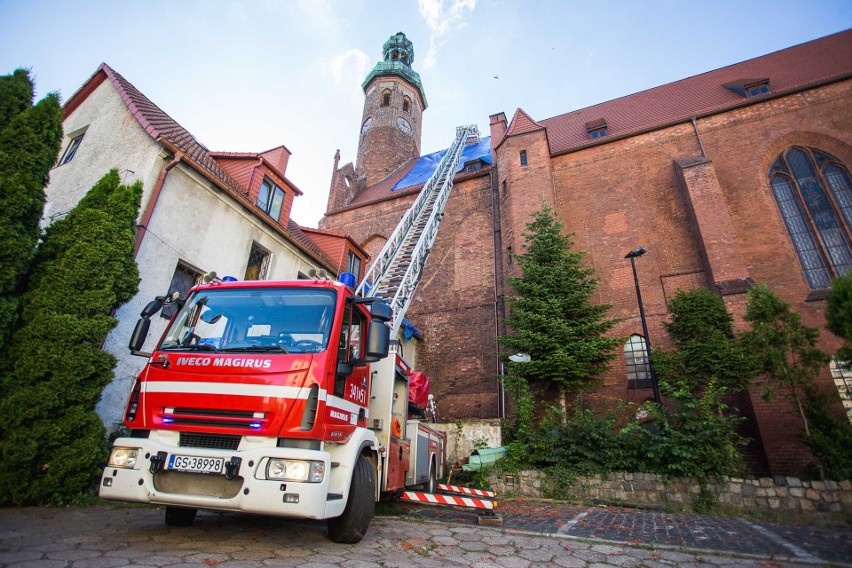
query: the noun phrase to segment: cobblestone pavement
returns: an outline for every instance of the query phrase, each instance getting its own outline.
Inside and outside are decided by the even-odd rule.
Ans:
[[[682,543],[694,550],[647,546],[631,541],[619,543],[580,539],[576,536],[598,538],[597,533],[575,529],[595,523],[597,509],[562,507],[575,513],[550,536],[512,529],[523,525],[507,507],[505,528],[486,528],[464,520],[425,521],[405,514],[399,517],[376,517],[364,540],[356,545],[341,545],[328,542],[324,522],[293,520],[201,512],[193,528],[168,528],[163,523],[163,510],[139,507],[129,508],[102,506],[83,508],[55,509],[34,508],[0,510],[0,565],[18,568],[33,567],[106,568],[128,566],[216,566],[224,568],[274,566],[299,566],[305,568],[337,566],[346,568],[431,566],[518,567],[558,566],[600,568],[607,566],[634,567],[737,567],[770,568],[814,566],[822,563],[808,549],[784,547],[780,542],[789,537],[776,528],[760,527],[775,536],[771,537],[759,530],[741,536],[754,541],[757,555],[725,554],[718,551],[701,551],[690,540]],[[535,522],[541,523],[544,516],[554,516],[558,506],[548,505]],[[660,525],[671,531],[668,523],[682,518],[669,515],[660,517]],[[775,547],[759,550],[760,543],[775,543]],[[513,504],[516,511],[529,504]],[[616,518],[619,512],[604,510]],[[845,534],[844,545],[849,542],[849,532]],[[733,529],[749,526],[732,524]]]

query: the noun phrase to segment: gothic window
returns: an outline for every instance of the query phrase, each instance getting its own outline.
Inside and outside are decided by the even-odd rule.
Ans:
[[[527,166],[528,164],[527,154],[526,150],[521,150],[520,153],[520,165],[523,166]]]
[[[385,90],[382,95],[381,103],[380,106],[385,107],[389,106],[390,102],[391,94],[389,90]]]
[[[411,101],[407,96],[403,98],[403,111],[410,114],[411,105]]]
[[[824,289],[829,287],[832,278],[852,271],[852,248],[850,244],[850,229],[852,225],[852,187],[848,170],[833,157],[810,148],[793,147],[780,156],[773,164],[769,172],[770,186],[803,269],[808,284],[811,289]]]
[[[627,373],[628,387],[632,389],[639,388],[647,388],[652,386],[651,381],[650,370],[645,339],[641,335],[633,334],[624,345],[624,353]]]
[[[830,364],[830,369],[832,377],[838,390],[839,395],[847,415],[848,419],[852,422],[852,369],[848,362],[839,361],[832,357]]]

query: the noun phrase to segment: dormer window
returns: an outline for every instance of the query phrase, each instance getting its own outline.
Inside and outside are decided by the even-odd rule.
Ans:
[[[747,95],[750,97],[759,96],[757,95],[765,94],[769,92],[769,84],[768,80],[759,84],[748,86],[747,89]]]
[[[608,132],[607,123],[605,119],[601,118],[594,121],[587,122],[585,126],[586,126],[587,132],[590,139],[598,139],[606,136]]]
[[[283,190],[274,183],[268,178],[264,178],[259,191],[256,205],[278,222],[283,204],[285,195]]]
[[[470,173],[478,171],[482,168],[482,160],[476,160],[476,161],[465,164],[464,169],[464,173]]]
[[[742,97],[750,98],[766,94],[770,92],[770,83],[769,78],[743,78],[727,83],[722,86]]]

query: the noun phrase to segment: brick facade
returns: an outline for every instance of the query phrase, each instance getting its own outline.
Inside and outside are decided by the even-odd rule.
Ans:
[[[580,125],[605,116],[610,132],[607,138],[585,141],[566,130],[567,114],[538,122],[519,109],[508,126],[503,112],[490,116],[493,166],[478,177],[457,182],[446,208],[446,216],[408,316],[426,335],[418,350],[418,364],[430,377],[443,419],[497,417],[497,343],[506,291],[505,276],[518,273],[514,256],[524,251],[522,233],[533,212],[549,204],[601,279],[595,300],[612,305],[611,316],[622,320],[611,333],[624,337],[642,333],[632,273],[626,253],[641,244],[649,251],[636,262],[652,346],[670,346],[661,324],[668,318],[667,304],[678,290],[701,286],[721,294],[740,329],[744,328],[745,292],[754,283],[765,283],[798,311],[807,325],[824,328],[825,296],[810,290],[769,185],[769,168],[782,152],[797,144],[831,154],[850,170],[852,161],[852,67],[847,54],[835,79],[824,81],[825,72],[809,80],[807,51],[819,48],[846,52],[852,36],[849,32],[766,57],[769,67],[782,61],[797,74],[788,92],[720,106],[711,100],[705,112],[660,119],[646,128],[638,123],[619,134],[618,126],[625,114],[606,115],[608,103],[630,112],[629,101],[661,95],[654,90],[575,112]],[[811,459],[798,437],[802,420],[784,397],[764,401],[758,385],[731,400],[749,420],[743,431],[756,439],[745,453],[754,474],[799,474]],[[352,207],[330,205],[323,225],[347,232],[371,254],[377,253],[414,197],[388,194],[384,197]],[[640,403],[651,398],[651,389],[628,389],[624,357],[619,353],[589,401],[624,400]],[[709,85],[713,72],[670,85],[669,94],[684,86],[683,96],[696,96],[685,83],[724,90],[721,84]],[[823,331],[819,347],[832,354],[840,341]],[[744,76],[757,76],[754,60],[742,64]],[[827,369],[819,379],[826,388],[835,388]],[[736,73],[735,65],[717,72]],[[710,98],[734,95],[714,92]],[[397,153],[391,141],[389,154]]]

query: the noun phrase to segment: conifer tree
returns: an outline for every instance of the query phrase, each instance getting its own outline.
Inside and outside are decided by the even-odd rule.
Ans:
[[[837,351],[836,356],[838,360],[845,363],[852,362],[852,272],[834,279],[826,300],[826,328],[835,335],[845,341],[842,347]]]
[[[133,256],[135,223],[141,198],[142,185],[123,186],[115,169],[100,180],[65,218],[54,222],[46,231],[33,264],[28,290],[22,300],[22,324],[9,346],[10,360],[16,364],[1,377],[6,396],[0,403],[0,462],[6,465],[0,471],[0,505],[19,505],[70,502],[93,485],[105,458],[105,430],[94,409],[104,387],[111,381],[116,358],[99,348],[117,322],[109,313],[136,294],[139,274]]]
[[[619,338],[606,336],[618,320],[605,318],[610,306],[591,302],[598,283],[594,270],[583,265],[586,253],[573,250],[573,234],[562,234],[563,228],[550,207],[544,206],[527,225],[525,236],[526,250],[517,257],[522,276],[507,279],[515,294],[508,298],[510,313],[506,320],[512,334],[500,338],[501,343],[513,351],[530,354],[531,362],[510,365],[511,375],[520,378],[527,383],[534,381],[557,386],[562,393],[590,386],[614,356],[614,349],[623,341]]]
[[[61,113],[58,97],[52,93],[32,107],[33,85],[27,72],[19,69],[10,75],[0,77],[0,352],[8,340],[17,320],[19,295],[39,237],[39,223],[45,203],[44,188],[48,180],[48,172],[56,160],[62,136]]]

